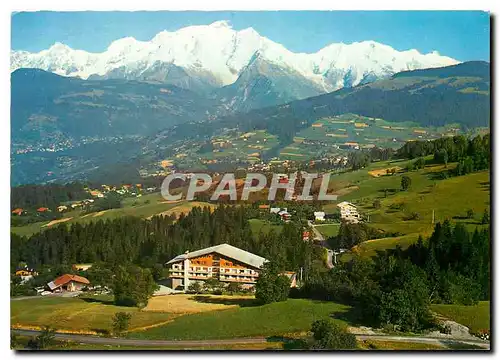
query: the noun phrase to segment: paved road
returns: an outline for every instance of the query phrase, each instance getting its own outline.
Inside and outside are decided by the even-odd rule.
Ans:
[[[10,301],[16,301],[23,300],[34,299],[41,298],[41,296],[21,296],[17,297],[11,297]]]
[[[231,345],[269,343],[265,337],[243,338],[239,338],[216,340],[158,340],[136,339],[114,338],[102,337],[87,335],[83,335],[56,333],[55,338],[59,340],[67,340],[79,343],[110,345],[121,345],[149,347],[160,346],[191,347],[200,347],[214,345]],[[375,340],[401,342],[423,343],[427,344],[446,345],[459,343],[477,345],[485,349],[490,350],[490,343],[479,339],[477,340],[469,340],[423,337],[405,336],[367,335],[356,335],[357,340]],[[21,330],[13,329],[12,332],[24,336],[35,336],[40,332],[33,330]]]
[[[266,343],[267,341],[265,337],[251,338],[241,338],[218,340],[157,340],[135,339],[101,337],[90,335],[83,335],[60,333],[56,333],[55,338],[59,340],[67,340],[75,342],[90,344],[115,345],[144,346],[192,346],[196,347],[200,346],[221,345],[249,344],[262,343]],[[24,336],[37,336],[41,331],[29,330],[24,330],[12,329],[12,332]]]
[[[74,291],[76,292],[68,292],[54,293],[43,296],[40,295],[28,296],[10,297],[11,301],[27,300],[32,299],[36,299],[52,297],[75,297],[81,294],[83,292],[79,291]]]
[[[490,350],[490,343],[483,341],[479,339],[475,340],[461,339],[437,338],[429,337],[403,336],[396,336],[374,335],[356,335],[357,340],[376,340],[385,341],[404,342],[419,343],[441,345],[463,344],[476,345],[481,347],[486,350]]]

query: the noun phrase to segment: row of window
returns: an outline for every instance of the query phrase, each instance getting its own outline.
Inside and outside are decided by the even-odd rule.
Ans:
[[[257,274],[257,271],[250,269],[240,269],[230,268],[232,269],[224,268],[220,268],[221,272],[228,273],[249,274]],[[202,272],[207,272],[211,269],[208,267],[191,267],[190,266],[189,271]],[[172,270],[183,270],[183,267],[179,265],[173,265]],[[210,268],[215,272],[219,271],[219,267],[213,267],[215,268]]]
[[[221,274],[220,277],[221,279],[226,278],[239,278],[250,279],[257,275],[257,273],[253,274],[246,274],[240,273],[238,274]],[[212,277],[212,274],[205,273],[189,272],[189,277],[200,277],[207,278]],[[185,275],[181,272],[172,272],[171,275],[174,276],[183,276]]]

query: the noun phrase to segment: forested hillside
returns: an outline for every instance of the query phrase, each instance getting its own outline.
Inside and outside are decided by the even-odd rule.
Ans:
[[[64,202],[80,200],[88,198],[91,195],[84,189],[84,185],[80,183],[70,183],[66,184],[30,185],[24,185],[11,188],[11,208],[29,208],[44,207],[53,208]]]
[[[272,133],[280,136],[281,141],[290,141],[298,130],[309,126],[318,118],[348,113],[354,113],[364,116],[379,118],[394,122],[413,121],[424,126],[441,126],[445,124],[457,123],[467,128],[490,126],[490,65],[486,62],[467,62],[461,64],[442,68],[411,71],[394,75],[391,79],[382,80],[348,89],[342,89],[331,93],[296,101],[283,105],[261,109],[223,119],[227,123],[238,123],[246,129],[267,129]]]
[[[290,270],[297,270],[302,266],[310,267],[314,259],[321,258],[311,244],[302,240],[302,227],[295,223],[286,224],[279,234],[272,232],[254,237],[249,223],[250,213],[245,207],[233,207],[221,206],[211,212],[209,208],[195,208],[186,216],[182,215],[175,223],[175,216],[169,217],[157,216],[148,221],[133,217],[124,217],[109,221],[99,220],[84,226],[76,224],[70,226],[62,225],[36,234],[28,239],[11,234],[11,264],[14,268],[18,263],[23,261],[35,266],[103,262],[113,265],[129,263],[150,267],[157,263],[161,264],[188,250],[192,251],[219,244],[227,243],[267,258],[280,261],[282,266]]]

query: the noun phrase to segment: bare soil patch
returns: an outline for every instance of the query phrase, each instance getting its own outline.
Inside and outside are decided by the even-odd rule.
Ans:
[[[49,227],[59,223],[62,223],[70,220],[74,218],[70,217],[68,218],[64,218],[56,220],[53,220],[46,224],[41,227]]]
[[[385,175],[387,175],[387,170],[395,169],[396,172],[398,172],[403,169],[402,168],[398,166],[394,166],[396,167],[385,168],[383,169],[379,169],[373,170],[368,172],[368,174],[374,177],[379,177]]]

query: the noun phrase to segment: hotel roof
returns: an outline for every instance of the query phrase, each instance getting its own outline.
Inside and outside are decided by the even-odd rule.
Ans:
[[[205,255],[211,253],[216,253],[220,254],[254,267],[259,269],[267,260],[264,258],[228,244],[221,244],[192,252],[188,252],[184,254],[179,255],[174,258],[166,263],[167,265],[176,262],[183,260]]]

